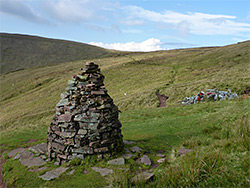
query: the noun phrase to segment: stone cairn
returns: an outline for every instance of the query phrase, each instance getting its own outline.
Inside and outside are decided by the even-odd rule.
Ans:
[[[56,106],[56,114],[48,130],[48,157],[50,161],[56,159],[59,165],[75,158],[84,159],[84,156],[89,155],[97,154],[101,156],[104,154],[110,155],[112,153],[121,151],[123,148],[123,144],[121,130],[121,124],[118,119],[118,109],[114,104],[110,96],[108,95],[103,82],[105,77],[100,72],[100,70],[97,65],[92,62],[86,64],[86,66],[78,75],[74,75],[71,80],[68,81],[68,86],[65,92],[61,94],[61,100]]]

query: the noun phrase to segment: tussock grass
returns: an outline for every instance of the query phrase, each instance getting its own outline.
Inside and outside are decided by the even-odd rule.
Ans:
[[[183,97],[196,95],[200,90],[217,87],[224,91],[228,88],[239,93],[250,85],[249,42],[218,48],[206,48],[163,51],[148,53],[133,53],[111,58],[95,59],[95,63],[99,64],[105,77],[105,84],[109,93],[121,111],[120,118],[124,139],[136,141],[138,146],[144,149],[148,154],[151,160],[156,164],[157,158],[154,154],[157,150],[163,150],[167,156],[166,162],[153,171],[156,175],[155,179],[148,183],[132,184],[130,178],[139,173],[138,166],[132,159],[127,161],[125,167],[131,170],[127,173],[112,167],[115,172],[108,180],[90,170],[91,166],[107,167],[106,160],[88,159],[81,161],[80,165],[76,167],[76,174],[71,177],[64,176],[60,179],[47,183],[31,176],[29,170],[20,166],[18,161],[7,160],[3,168],[4,179],[9,186],[24,187],[81,187],[82,185],[96,187],[107,185],[111,187],[249,187],[249,160],[249,122],[250,102],[249,97],[228,101],[207,102],[183,107],[179,102]],[[55,105],[60,99],[60,94],[66,88],[68,79],[85,65],[83,60],[69,63],[37,68],[33,68],[0,75],[0,91],[1,95],[0,108],[0,137],[1,151],[4,156],[12,149],[19,147],[27,147],[29,139],[38,139],[33,145],[47,140],[47,128],[53,118]],[[158,109],[158,98],[154,95],[156,91],[170,96],[166,108]],[[195,151],[176,158],[176,151],[182,147],[192,149]],[[82,174],[83,168],[92,172],[87,175]],[[51,168],[55,168],[52,163],[47,165]],[[147,170],[143,165],[140,171]]]

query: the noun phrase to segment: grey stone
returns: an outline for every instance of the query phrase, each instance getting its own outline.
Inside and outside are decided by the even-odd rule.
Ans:
[[[126,153],[130,153],[130,150],[128,148],[124,148],[124,149]]]
[[[165,158],[161,158],[156,161],[159,163],[163,163],[166,159]]]
[[[66,174],[68,175],[72,175],[75,171],[75,169],[71,170],[71,171]]]
[[[25,166],[31,167],[36,166],[41,166],[45,164],[46,163],[42,158],[38,157],[32,158],[32,157],[30,158],[26,158],[20,159],[20,163]]]
[[[32,152],[25,150],[17,154],[14,158],[15,159],[21,159],[19,160],[31,158],[34,156]]]
[[[48,169],[48,167],[39,167],[41,168],[33,169],[29,169],[29,171],[33,172],[37,172],[42,171]]]
[[[9,158],[13,157],[18,153],[25,151],[25,149],[23,148],[19,148],[15,149],[9,152],[7,155]]]
[[[60,103],[57,103],[56,107],[57,105],[57,107],[67,105],[69,104],[69,102],[67,98],[66,99],[62,99],[58,102]]]
[[[124,159],[129,159],[134,156],[136,155],[134,154],[126,153],[128,154],[122,154],[122,157],[126,158]]]
[[[154,177],[154,174],[152,173],[150,173],[146,171],[144,172],[143,172],[137,175],[130,180],[134,183],[140,182],[144,181],[142,182],[147,182],[148,181]]]
[[[35,153],[44,154],[47,152],[47,144],[46,143],[42,143],[40,144],[39,144],[35,146],[29,148],[29,150],[30,150]]]
[[[68,169],[69,168],[60,167],[59,168],[49,171],[44,174],[40,176],[38,176],[44,180],[48,180],[46,181],[54,179],[58,177]]]
[[[148,156],[146,155],[144,155],[136,161],[137,163],[142,164],[140,163],[147,165],[149,165],[150,167],[151,163],[151,162]]]
[[[124,144],[128,145],[135,144],[135,142],[131,141],[123,140]]]
[[[136,146],[132,147],[129,149],[133,152],[139,152],[143,150],[139,147],[137,146]]]
[[[181,148],[177,151],[177,157],[182,155],[193,151],[193,149],[189,149]]]
[[[95,171],[100,173],[102,177],[103,176],[106,176],[113,173],[113,170],[111,169],[105,168],[95,167],[91,167],[91,169]]]
[[[113,165],[124,165],[125,163],[125,159],[122,157],[108,161],[108,164]]]
[[[164,154],[158,154],[155,156],[163,158],[166,157]]]

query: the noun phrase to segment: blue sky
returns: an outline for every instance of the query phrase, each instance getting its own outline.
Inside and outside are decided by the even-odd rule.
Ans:
[[[148,51],[207,46],[218,46],[231,44],[246,40],[250,40],[250,0],[143,0],[41,0],[0,0],[0,31],[7,33],[16,33],[34,35],[51,38],[62,39],[86,43],[100,46],[105,48],[121,50],[136,51]]]

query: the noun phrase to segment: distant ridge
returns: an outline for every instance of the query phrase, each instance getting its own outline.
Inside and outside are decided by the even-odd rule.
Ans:
[[[116,54],[116,52],[108,50],[98,47],[82,43],[75,42],[63,40],[53,39],[35,36],[16,34],[0,33],[0,52],[1,56],[0,61],[0,73],[6,73],[23,69],[33,67],[37,67],[62,63],[71,61],[91,59],[97,58],[108,57]]]

